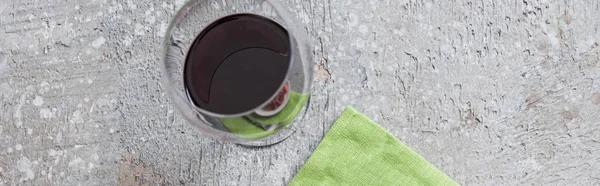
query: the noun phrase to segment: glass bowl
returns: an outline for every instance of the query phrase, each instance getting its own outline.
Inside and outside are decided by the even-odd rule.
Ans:
[[[174,106],[186,122],[203,134],[217,140],[251,146],[263,146],[275,144],[282,141],[291,135],[301,126],[309,100],[312,78],[312,68],[314,64],[311,42],[304,28],[292,13],[281,3],[275,0],[190,0],[178,11],[168,27],[163,43],[162,66],[164,88]],[[222,114],[202,107],[191,99],[189,90],[184,79],[184,70],[188,53],[195,40],[208,26],[212,26],[215,21],[228,16],[241,14],[253,15],[274,21],[286,30],[289,38],[289,67],[277,90],[273,92],[268,100],[255,100],[262,103],[242,112]],[[243,91],[234,93],[241,98],[246,99]],[[256,82],[255,88],[259,89],[263,87],[260,82]],[[212,76],[206,73],[199,76]]]

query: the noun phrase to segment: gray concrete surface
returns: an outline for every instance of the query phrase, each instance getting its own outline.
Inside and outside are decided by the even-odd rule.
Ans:
[[[83,1],[61,0],[0,0],[0,185],[283,185],[290,180],[306,160],[345,106],[355,106],[459,183],[465,185],[600,185],[600,18],[600,0],[569,1],[547,0],[500,1],[482,0],[433,1],[395,0],[366,1],[348,0],[288,0],[284,1],[298,16],[313,38],[316,57],[314,93],[308,113],[311,118],[299,132],[283,143],[269,148],[249,149],[213,141],[192,130],[174,111],[161,88],[158,64],[161,39],[171,16],[185,1],[131,0],[97,0]]]

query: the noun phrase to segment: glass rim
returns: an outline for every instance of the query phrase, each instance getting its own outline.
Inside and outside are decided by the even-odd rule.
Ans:
[[[232,118],[246,116],[252,114],[257,110],[266,107],[272,100],[276,98],[281,90],[286,84],[290,75],[290,73],[294,65],[294,55],[298,55],[293,51],[297,44],[296,43],[293,38],[293,32],[289,30],[289,26],[267,17],[259,14],[244,11],[236,12],[222,16],[204,26],[199,32],[195,34],[194,39],[198,37],[205,28],[219,20],[220,18],[233,15],[246,14],[255,15],[266,18],[278,24],[288,32],[289,48],[289,65],[284,78],[280,84],[278,89],[274,92],[272,96],[263,103],[254,108],[241,113],[231,114],[222,114],[209,111],[198,106],[190,100],[188,91],[183,91],[184,95],[181,95],[179,90],[174,88],[170,80],[172,80],[166,69],[168,47],[171,37],[171,32],[175,25],[178,24],[182,17],[187,14],[190,9],[200,2],[206,0],[190,0],[179,9],[169,23],[161,45],[162,49],[161,58],[161,63],[163,78],[163,83],[167,91],[167,93],[171,99],[179,99],[190,106],[197,113],[204,114],[212,117],[223,118]],[[274,5],[278,3],[273,0],[263,0],[270,4],[277,14],[280,17],[286,21],[286,17],[281,14],[285,14],[280,6]],[[192,41],[187,48],[186,55],[193,44]],[[173,105],[178,109],[183,109],[181,106]],[[187,54],[183,62],[187,61]]]

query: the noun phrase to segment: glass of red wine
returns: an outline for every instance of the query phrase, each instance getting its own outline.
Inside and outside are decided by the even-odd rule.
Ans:
[[[291,135],[301,126],[309,99],[312,78],[313,56],[309,38],[296,16],[288,11],[285,6],[276,0],[190,0],[179,10],[169,26],[163,44],[162,68],[165,89],[175,107],[188,123],[203,134],[221,141],[251,146],[263,146],[275,144],[282,141]]]

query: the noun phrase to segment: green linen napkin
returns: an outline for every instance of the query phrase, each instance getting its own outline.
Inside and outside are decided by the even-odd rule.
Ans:
[[[290,97],[288,102],[284,108],[277,115],[270,117],[264,117],[258,116],[253,114],[248,116],[243,117],[227,118],[220,118],[221,123],[231,132],[238,135],[248,139],[260,139],[266,137],[279,131],[284,128],[288,125],[293,122],[296,117],[302,109],[308,98],[308,94],[301,94],[290,90]],[[255,123],[267,126],[270,125],[280,124],[280,126],[271,130],[266,130],[256,125]]]
[[[365,185],[410,185],[458,185],[443,173],[375,123],[352,108],[348,107],[328,132],[314,152],[289,185],[294,186]]]

